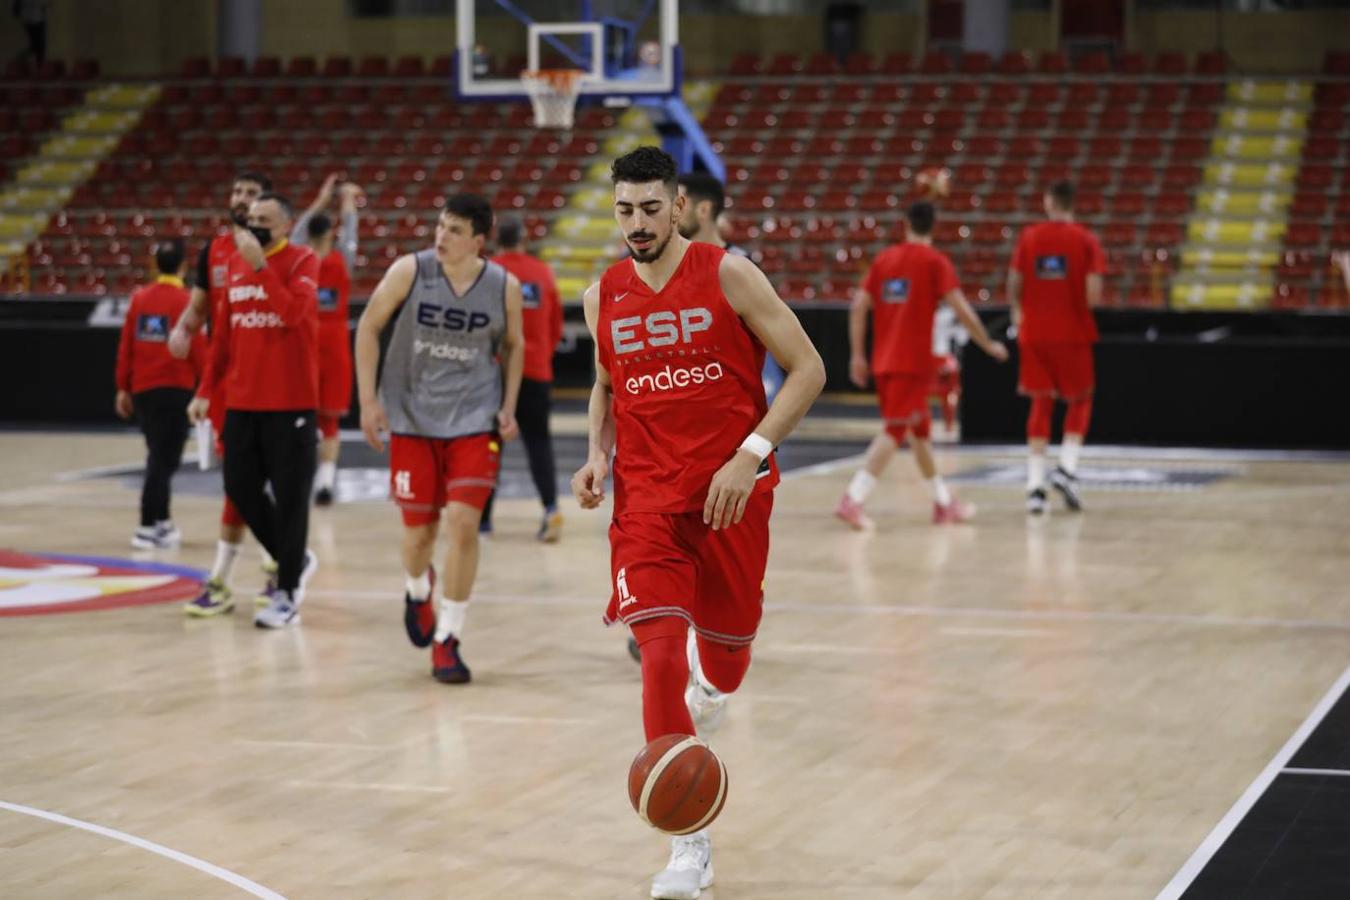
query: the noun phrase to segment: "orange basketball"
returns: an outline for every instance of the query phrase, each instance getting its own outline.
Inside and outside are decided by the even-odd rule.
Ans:
[[[628,786],[630,801],[641,818],[654,828],[670,834],[687,834],[707,826],[720,814],[728,792],[725,766],[709,746],[695,736],[672,734],[657,738],[639,752],[630,767]]]

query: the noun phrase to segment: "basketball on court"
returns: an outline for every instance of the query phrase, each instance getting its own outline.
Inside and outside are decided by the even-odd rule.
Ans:
[[[653,740],[636,755],[630,768],[628,783],[630,801],[640,817],[655,829],[671,834],[687,834],[706,827],[718,817],[725,803],[727,794],[727,774],[724,764],[708,745],[695,736],[671,734]]]

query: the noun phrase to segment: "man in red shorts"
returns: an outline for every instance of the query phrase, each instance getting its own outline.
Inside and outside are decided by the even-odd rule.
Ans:
[[[227,284],[228,260],[237,251],[233,233],[227,228],[204,245],[197,261],[188,307],[179,318],[170,336],[169,349],[177,358],[186,358],[192,337],[201,332],[207,321],[218,322],[228,313]],[[184,610],[191,617],[208,617],[230,612],[234,605],[231,582],[234,566],[241,551],[245,530],[245,521],[227,494],[223,501],[220,532],[216,556],[201,594],[185,605]],[[249,208],[258,197],[272,189],[270,178],[257,172],[244,172],[235,177],[231,188],[230,217],[235,227],[246,227]],[[199,391],[197,396],[207,401],[216,457],[223,458],[223,439],[226,404],[224,393],[225,382],[220,381],[209,398]],[[277,566],[265,549],[261,549],[263,570],[267,583],[254,602],[260,605],[267,603],[275,586]]]
[[[479,559],[479,518],[499,475],[500,441],[517,436],[515,414],[523,370],[522,296],[520,282],[500,265],[480,258],[494,215],[486,200],[471,193],[450,196],[436,226],[435,246],[397,259],[377,286],[359,322],[356,339],[356,363],[362,429],[372,448],[384,450],[383,433],[390,433],[391,492],[404,520],[402,559],[406,575],[404,622],[409,639],[417,648],[432,645],[432,676],[443,683],[468,683],[472,677],[459,649]],[[449,541],[439,602],[431,601],[435,573],[430,564],[443,507],[447,509]],[[380,334],[392,317],[394,323],[381,369]]]
[[[1105,258],[1096,236],[1073,220],[1074,188],[1069,182],[1056,182],[1043,198],[1049,221],[1025,227],[1014,250],[1007,281],[1007,292],[1018,337],[1020,355],[1019,392],[1032,400],[1027,425],[1028,447],[1027,511],[1038,515],[1046,512],[1046,452],[1051,432],[1054,403],[1057,398],[1067,404],[1059,464],[1049,477],[1050,484],[1060,493],[1068,509],[1078,512],[1082,507],[1077,481],[1078,461],[1090,420],[1095,381],[1093,350],[1098,334],[1091,308],[1101,303]]]
[[[585,316],[597,347],[596,377],[589,404],[589,459],[572,479],[573,491],[583,509],[601,504],[613,451],[615,512],[610,530],[613,593],[604,619],[626,623],[641,645],[644,727],[648,741],[667,734],[694,734],[696,722],[709,729],[746,673],[762,610],[773,489],[779,478],[773,450],[796,426],[824,385],[823,363],[795,317],[753,263],[708,243],[692,243],[676,232],[687,201],[679,194],[675,160],[657,147],[641,147],[613,162],[614,211],[632,257],[613,265],[584,294]],[[652,882],[653,898],[694,898],[712,882],[711,845],[706,830],[674,838],[670,863]],[[767,348],[789,373],[771,408],[766,402],[761,373]]]
[[[869,526],[862,507],[900,444],[908,439],[916,463],[933,496],[933,523],[961,523],[973,518],[974,508],[955,499],[939,474],[932,454],[928,401],[934,380],[933,325],[938,302],[947,302],[976,344],[1000,363],[1008,358],[1007,349],[991,339],[964,297],[955,269],[946,255],[934,249],[930,238],[936,214],[930,202],[917,202],[906,211],[906,242],[888,247],[873,262],[850,308],[850,379],[861,388],[868,384],[869,366],[865,350],[868,313],[872,312],[874,337],[870,372],[875,378],[884,427],[872,441],[866,453],[863,467],[854,475],[834,514],[858,531]]]
[[[319,315],[319,362],[320,392],[318,421],[320,440],[314,499],[317,506],[331,506],[335,494],[337,465],[340,452],[339,423],[348,410],[351,393],[352,371],[349,313],[351,282],[350,272],[355,268],[358,245],[357,201],[362,192],[358,186],[349,182],[337,185],[337,175],[328,175],[312,205],[299,217],[292,230],[291,241],[297,245],[309,245],[320,258],[318,289]],[[327,213],[336,186],[340,201],[340,217],[337,228]]]

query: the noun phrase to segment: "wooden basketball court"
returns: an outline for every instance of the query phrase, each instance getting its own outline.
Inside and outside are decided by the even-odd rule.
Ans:
[[[766,614],[750,675],[712,741],[730,771],[730,801],[713,830],[717,881],[705,898],[1141,898],[1161,892],[1345,670],[1350,629],[1350,461],[1127,452],[1087,455],[1084,468],[1121,472],[1119,490],[1087,490],[1087,513],[1028,520],[1019,484],[998,481],[1021,461],[1012,451],[942,453],[960,495],[981,505],[978,525],[934,527],[910,460],[901,456],[869,506],[877,530],[852,534],[829,514],[854,465],[829,459],[856,453],[870,422],[812,418],[794,447],[800,461],[777,493]],[[639,823],[624,793],[627,765],[641,745],[639,674],[620,633],[599,624],[608,593],[607,510],[586,515],[569,502],[562,543],[537,545],[534,500],[500,500],[463,643],[475,683],[463,688],[438,685],[403,633],[397,511],[385,501],[351,502],[313,512],[310,542],[322,559],[297,628],[263,633],[252,627],[250,592],[262,583],[251,544],[234,577],[240,605],[226,620],[188,621],[174,602],[107,610],[0,617],[0,896],[19,898],[423,898],[646,897],[650,876],[665,864],[669,841]],[[137,479],[116,469],[142,460],[138,435],[0,433],[0,548],[131,560]],[[185,546],[146,558],[204,569],[213,557],[220,497],[178,492],[173,503]]]

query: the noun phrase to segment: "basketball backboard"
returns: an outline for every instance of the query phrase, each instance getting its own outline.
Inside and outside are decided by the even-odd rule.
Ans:
[[[457,96],[467,100],[525,99],[526,94],[520,80],[520,72],[544,69],[578,69],[584,71],[580,89],[581,97],[601,98],[610,105],[621,105],[641,97],[667,97],[679,94],[682,70],[678,39],[678,0],[457,0],[456,43],[454,79]]]

